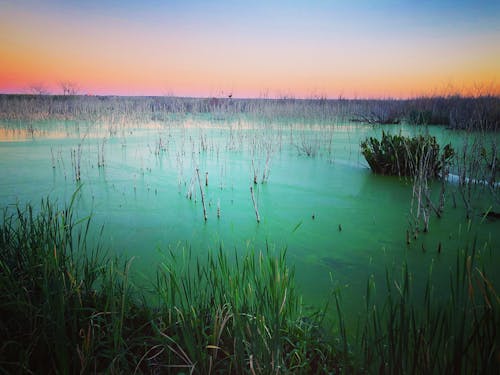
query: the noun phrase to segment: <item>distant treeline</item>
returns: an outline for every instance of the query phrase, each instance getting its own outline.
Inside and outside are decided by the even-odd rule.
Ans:
[[[267,119],[285,118],[296,119],[313,119],[323,121],[349,120],[375,124],[395,124],[404,122],[416,125],[444,125],[454,129],[500,130],[500,97],[491,95],[476,97],[451,96],[443,97],[424,97],[404,100],[392,99],[367,100],[361,99],[252,99],[218,98],[145,97],[57,95],[0,95],[0,119],[15,119],[34,120],[41,119],[98,120],[122,119],[133,120],[163,120],[170,114],[199,114],[208,113],[213,115],[215,119],[223,119],[232,115],[245,114],[258,116]]]

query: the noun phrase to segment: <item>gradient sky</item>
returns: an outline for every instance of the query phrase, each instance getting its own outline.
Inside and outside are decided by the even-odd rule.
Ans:
[[[78,85],[80,93],[130,95],[218,96],[233,93],[235,97],[287,96],[302,97],[408,97],[456,91],[474,94],[485,91],[500,95],[500,1],[466,0],[421,1],[363,0],[344,1],[268,0],[246,1],[198,0],[174,1],[22,0],[0,1],[0,93],[27,93],[33,84],[43,84],[52,93],[62,93],[58,82],[71,81]]]

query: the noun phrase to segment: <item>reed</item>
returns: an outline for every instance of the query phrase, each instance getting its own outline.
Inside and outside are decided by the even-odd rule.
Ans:
[[[454,162],[452,171],[458,175],[456,190],[458,194],[462,199],[466,212],[466,218],[469,219],[474,216],[474,202],[483,195],[490,196],[495,203],[500,202],[500,184],[497,182],[500,171],[498,159],[498,146],[495,138],[490,132],[479,132],[465,131],[462,141],[462,145],[458,149]]]
[[[97,149],[97,156],[98,160],[97,164],[98,168],[104,168],[105,164],[105,152],[104,154],[105,149],[104,147],[106,142],[106,138],[103,138],[101,145],[98,140]]]
[[[365,309],[356,334],[347,329],[340,294],[335,292],[336,331],[331,333],[325,322],[326,307],[306,314],[294,282],[294,270],[286,265],[286,251],[274,254],[268,249],[230,257],[220,248],[207,254],[206,258],[193,257],[190,248],[166,252],[158,267],[151,296],[147,290],[137,288],[131,280],[133,260],[123,261],[108,256],[98,244],[92,245],[87,238],[90,231],[90,217],[76,219],[73,208],[78,196],[77,190],[67,208],[59,209],[46,199],[37,210],[30,205],[4,211],[0,230],[0,371],[4,373],[140,373],[181,372],[197,374],[226,373],[378,373],[401,374],[444,373],[497,373],[499,349],[500,299],[481,264],[477,243],[457,251],[456,265],[450,269],[449,290],[434,289],[431,269],[422,296],[415,292],[412,282],[415,276],[406,265],[402,267],[400,277],[386,271],[386,299],[374,302],[375,280],[368,278]]]
[[[430,270],[423,295],[416,295],[412,283],[414,276],[405,264],[402,269],[401,276],[397,277],[386,271],[386,290],[387,296],[383,304],[371,302],[375,287],[373,280],[367,283],[366,312],[360,325],[358,340],[359,353],[354,356],[362,361],[359,366],[369,373],[406,374],[473,374],[494,374],[498,366],[499,343],[498,330],[500,322],[500,299],[482,267],[477,264],[477,244],[473,243],[470,248],[461,249],[457,252],[455,268],[450,270],[449,292],[435,290],[432,281],[432,272]]]
[[[0,95],[0,119],[14,119],[37,120],[45,119],[112,120],[119,118],[125,118],[130,121],[162,121],[170,115],[201,114],[210,114],[212,119],[216,121],[230,117],[243,115],[268,120],[279,118],[300,120],[305,118],[330,123],[340,120],[350,120],[374,124],[393,124],[405,121],[418,126],[432,124],[446,125],[454,129],[498,130],[500,126],[499,96],[483,92],[475,96],[448,95],[398,100],[392,99],[369,100],[340,98],[336,99],[317,98],[297,99],[286,97],[272,99],[267,96],[258,99],[196,98],[185,98],[169,96],[159,97],[125,97],[69,95]],[[202,133],[200,137],[201,149],[206,150],[207,144]],[[115,132],[110,130],[110,137]]]
[[[204,221],[207,221],[207,213],[206,209],[204,193],[200,178],[199,172],[199,168],[196,168],[196,173],[199,186],[200,190],[202,205],[203,209]]]
[[[158,305],[162,306],[161,317],[154,323],[167,349],[161,355],[179,371],[183,369],[191,373],[255,373],[294,372],[309,373],[340,366],[336,359],[336,352],[327,344],[321,350],[320,337],[325,338],[319,329],[322,317],[318,315],[307,319],[302,316],[301,305],[292,281],[294,272],[286,267],[285,252],[273,258],[268,254],[252,252],[231,261],[220,248],[218,252],[210,253],[205,263],[193,258],[189,249],[181,254],[170,252],[158,273]],[[316,351],[306,343],[315,336]]]
[[[75,182],[79,183],[81,180],[81,164],[82,146],[80,142],[75,150],[75,148],[71,148],[71,158],[72,166]]]
[[[5,211],[0,231],[0,371],[4,373],[137,373],[186,372],[199,374],[222,373],[321,373],[344,366],[322,325],[324,310],[307,316],[293,282],[294,271],[286,265],[286,253],[253,252],[230,259],[222,249],[208,254],[206,260],[192,258],[190,250],[167,252],[158,269],[152,297],[143,289],[137,289],[131,279],[133,260],[123,261],[107,256],[99,246],[92,247],[88,240],[90,217],[76,220],[73,209],[76,193],[69,206],[60,210],[48,201],[43,201],[38,213],[29,205],[11,212]]]
[[[250,186],[250,191],[253,205],[256,217],[257,223],[260,223],[260,217],[256,202],[254,194],[254,191],[252,186]]]
[[[99,245],[91,246],[87,240],[90,218],[75,219],[73,210],[76,194],[67,208],[59,210],[48,200],[43,200],[38,213],[30,204],[23,208],[17,207],[14,212],[5,211],[0,229],[0,338],[0,371],[4,373],[69,373],[102,372],[114,367],[127,371],[129,362],[134,356],[129,346],[123,344],[128,341],[130,346],[137,344],[130,321],[140,313],[140,304],[134,311],[130,310],[131,305],[125,278],[116,271],[118,261],[105,256]],[[120,311],[114,301],[121,300]]]
[[[253,182],[255,186],[258,182],[258,180],[257,173],[258,175],[258,170],[255,166],[254,159],[252,159],[251,162],[253,174]]]

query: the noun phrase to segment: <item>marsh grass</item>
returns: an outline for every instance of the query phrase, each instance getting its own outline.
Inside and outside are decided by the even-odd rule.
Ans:
[[[416,295],[413,283],[414,276],[407,266],[403,266],[399,277],[386,271],[386,296],[384,304],[371,302],[375,290],[375,283],[371,279],[367,284],[366,311],[361,321],[357,348],[362,351],[355,357],[363,360],[360,367],[369,373],[400,374],[491,374],[496,373],[500,359],[499,335],[500,313],[500,300],[493,286],[480,265],[476,265],[476,242],[471,247],[457,252],[455,267],[450,267],[449,293],[443,295],[443,291],[439,292],[435,289],[432,280],[432,270],[430,270],[423,295]]]
[[[60,210],[48,200],[43,201],[38,211],[31,206],[6,209],[0,229],[0,370],[4,373],[186,373],[324,373],[327,369],[340,368],[342,364],[326,332],[321,328],[324,311],[305,315],[293,282],[294,271],[286,265],[285,254],[251,253],[233,260],[222,251],[207,254],[206,263],[193,259],[189,251],[168,254],[158,268],[152,303],[148,292],[135,286],[130,276],[133,259],[124,261],[108,256],[99,246],[93,247],[88,240],[90,217],[78,220],[73,216],[76,193],[68,207]]]
[[[1,253],[0,268],[0,343],[0,369],[5,373],[62,373],[97,372],[116,368],[127,369],[133,352],[127,346],[137,341],[135,334],[136,324],[129,323],[145,311],[130,302],[128,282],[128,264],[122,266],[116,259],[107,258],[99,247],[91,247],[87,242],[89,218],[76,220],[73,215],[74,196],[68,208],[59,210],[48,200],[43,201],[37,213],[30,204],[23,209],[17,207],[13,213],[5,210],[0,232]]]
[[[334,293],[333,330],[327,323],[328,306],[307,312],[294,283],[294,270],[286,265],[286,250],[276,254],[269,250],[229,256],[222,248],[208,252],[205,258],[194,257],[189,248],[166,252],[157,269],[151,290],[139,289],[132,281],[133,258],[125,261],[108,256],[100,247],[89,242],[90,217],[75,219],[73,207],[77,198],[78,190],[66,208],[60,209],[48,200],[44,200],[37,211],[31,205],[5,209],[0,230],[0,371],[4,373],[183,373],[200,374],[223,373],[295,373],[480,374],[496,373],[499,363],[500,299],[479,261],[476,243],[457,252],[455,266],[450,267],[449,290],[435,290],[431,268],[423,293],[419,294],[413,284],[416,277],[405,265],[399,276],[386,271],[385,300],[374,299],[376,287],[373,277],[367,280],[365,311],[361,312],[356,333],[347,329],[340,293]]]
[[[213,121],[219,121],[230,117],[243,115],[268,120],[279,118],[300,121],[305,119],[331,123],[342,119],[373,124],[396,124],[403,121],[417,125],[445,125],[455,129],[498,130],[500,126],[500,97],[485,90],[472,96],[455,95],[420,97],[406,100],[388,99],[369,100],[361,99],[337,99],[315,98],[306,99],[282,98],[272,99],[264,97],[259,99],[215,98],[186,98],[169,96],[159,97],[125,97],[69,95],[0,95],[0,119],[27,119],[31,120],[52,119],[73,119],[119,123],[125,119],[129,122],[140,121],[164,121],[173,115],[182,117],[187,114],[208,114]],[[115,135],[115,130],[110,128],[109,136]]]
[[[166,350],[162,354],[163,362],[180,369],[185,368],[190,372],[206,374],[223,372],[238,373],[282,373],[293,372],[312,373],[340,366],[332,346],[328,343],[326,334],[320,330],[323,312],[306,318],[303,314],[301,301],[293,284],[294,271],[286,267],[284,252],[275,257],[268,254],[251,252],[241,257],[236,256],[230,260],[220,247],[218,252],[208,254],[205,262],[192,258],[190,250],[178,254],[171,251],[157,273],[157,293],[160,316],[154,324]]]

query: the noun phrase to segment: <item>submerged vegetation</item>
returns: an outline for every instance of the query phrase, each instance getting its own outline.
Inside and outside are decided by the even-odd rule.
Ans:
[[[193,259],[189,250],[167,253],[158,266],[156,280],[149,292],[131,282],[133,260],[123,261],[107,256],[103,249],[87,240],[90,218],[75,219],[73,212],[74,195],[69,207],[60,210],[46,199],[38,210],[30,205],[12,210],[5,209],[0,232],[0,369],[6,373],[91,373],[100,372],[123,373],[292,373],[392,373],[396,374],[441,373],[496,373],[500,354],[499,340],[500,300],[479,262],[478,246],[474,243],[469,251],[462,249],[457,252],[456,267],[450,271],[450,288],[447,298],[440,298],[429,276],[423,296],[413,291],[411,272],[403,266],[401,279],[387,272],[387,297],[382,303],[371,302],[375,287],[372,279],[368,279],[365,314],[361,314],[357,334],[346,328],[340,295],[334,290],[332,296],[336,303],[336,323],[333,330],[324,318],[326,309],[306,313],[294,283],[294,271],[287,266],[284,251],[278,254],[250,252],[242,257],[231,259],[220,249],[203,259]]]

